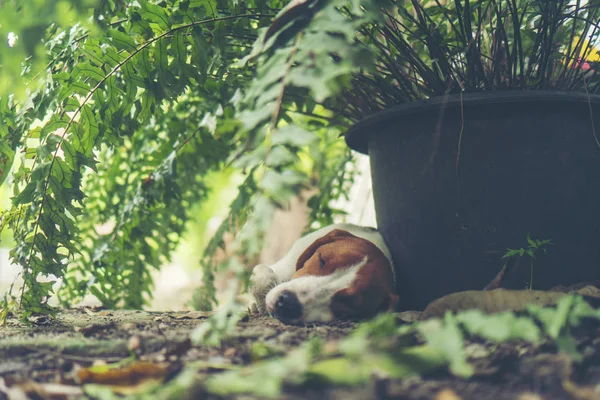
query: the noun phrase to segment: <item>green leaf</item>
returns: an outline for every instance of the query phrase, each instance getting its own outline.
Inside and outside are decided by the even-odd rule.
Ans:
[[[515,249],[508,249],[506,253],[504,254],[503,258],[507,258],[517,256],[515,255],[519,255],[519,250]]]
[[[124,33],[115,29],[111,29],[107,32],[114,42],[117,49],[123,49],[131,52],[136,50],[137,46],[134,40],[131,36]]]
[[[532,240],[529,234],[530,233],[527,233],[526,238],[527,241],[530,246],[535,247],[536,247],[536,242]]]
[[[476,310],[460,313],[456,318],[459,323],[464,327],[469,334],[476,335],[495,342],[502,342],[518,340],[523,340],[534,343],[539,343],[542,337],[540,330],[533,320],[529,318],[516,316],[514,313],[504,313],[488,315]]]
[[[364,383],[370,380],[375,368],[375,367],[385,373],[388,373],[387,369],[393,369],[394,365],[393,361],[389,360],[383,360],[379,357],[375,357],[368,359],[364,359],[354,360],[350,358],[343,357],[339,357],[321,361],[310,367],[308,372],[315,378],[332,384],[352,386]]]
[[[200,7],[204,8],[206,13],[209,15],[216,15],[217,8],[217,4],[216,0],[190,0],[189,8],[200,8]]]
[[[33,201],[33,194],[37,188],[38,182],[30,182],[25,186],[25,188],[16,195],[12,197],[12,201],[14,205],[26,204]]]
[[[14,161],[15,152],[9,145],[6,141],[0,141],[0,187],[8,176]]]
[[[49,121],[42,129],[40,133],[40,137],[44,138],[48,135],[57,131],[62,128],[66,128],[70,120],[67,116],[63,115],[58,115],[56,114],[51,117]]]
[[[90,77],[94,79],[98,82],[105,78],[105,74],[103,70],[90,64],[82,63],[77,66],[74,70],[74,76],[79,78],[83,80]]]
[[[160,40],[155,43],[154,50],[154,55],[155,61],[157,68],[161,74],[165,74],[168,69],[168,63],[167,44],[165,40]]]
[[[287,125],[276,130],[272,135],[272,145],[276,145],[281,144],[290,146],[301,147],[308,146],[318,141],[318,137],[314,134],[296,125]]]
[[[337,385],[355,386],[370,381],[374,374],[382,374],[397,379],[403,378],[428,372],[445,365],[445,360],[436,350],[428,346],[415,346],[400,351],[394,355],[378,352],[369,351],[356,358],[350,357],[337,357],[320,361],[311,366],[308,371],[308,377],[309,381],[314,379]]]
[[[124,73],[128,80],[130,84],[128,86],[133,93],[135,93],[134,89],[136,86],[142,88],[146,88],[147,83],[135,69],[133,63],[126,63],[123,68]]]
[[[534,259],[536,258],[535,255],[535,251],[533,250],[527,250],[526,253],[530,258]]]
[[[155,23],[161,29],[154,31],[157,33],[162,33],[166,31],[170,28],[169,18],[164,7],[159,6],[151,3],[147,0],[139,0],[142,9],[138,12],[142,18]]]
[[[202,29],[198,27],[194,27],[192,30],[193,39],[192,54],[192,61],[198,70],[199,74],[203,77],[206,75],[209,62],[208,57],[209,46],[203,33]]]
[[[285,349],[271,345],[262,341],[258,341],[251,344],[249,351],[250,353],[250,357],[253,362],[264,359],[271,358],[275,356],[280,356],[285,354]]]
[[[187,64],[187,52],[184,39],[184,33],[181,29],[175,32],[174,41],[175,45],[173,47],[174,56],[179,62],[181,66]]]
[[[281,146],[274,146],[268,154],[266,160],[266,164],[270,167],[278,167],[291,164],[298,160],[298,155],[286,148]]]
[[[261,181],[261,185],[268,194],[280,199],[286,199],[290,197],[295,193],[294,186],[298,185],[306,181],[306,177],[297,172],[288,170],[284,171],[280,173],[269,169],[265,174]]]
[[[220,395],[251,394],[266,398],[275,398],[279,396],[284,381],[300,380],[309,368],[311,362],[321,348],[321,342],[314,339],[304,343],[301,347],[291,351],[285,358],[277,358],[259,362],[238,370],[226,372],[209,378],[206,382],[206,387],[209,392]]]
[[[537,318],[541,321],[547,334],[553,339],[557,339],[564,328],[566,327],[569,320],[569,314],[574,301],[574,296],[565,296],[557,304],[556,310],[531,306],[527,309],[531,312],[535,314]]]
[[[463,343],[463,337],[455,318],[449,312],[444,318],[443,323],[439,320],[430,320],[420,324],[417,328],[426,340],[428,346],[439,353],[442,358],[449,363],[449,367],[453,374],[462,377],[470,377],[473,373],[473,368],[468,362]]]

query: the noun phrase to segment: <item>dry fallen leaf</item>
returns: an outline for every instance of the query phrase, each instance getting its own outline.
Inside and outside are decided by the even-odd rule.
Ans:
[[[339,343],[336,341],[331,340],[326,342],[323,346],[322,350],[322,354],[334,354],[339,352]]]
[[[560,292],[529,290],[518,290],[497,289],[489,291],[467,291],[454,293],[435,300],[429,304],[423,312],[421,319],[425,319],[435,317],[441,317],[448,311],[456,312],[473,309],[477,309],[487,313],[491,313],[520,310],[531,304],[542,306],[555,303],[567,294]]]
[[[213,315],[214,313],[215,312],[199,311],[189,311],[189,312],[173,314],[174,315],[168,315],[173,319],[177,320],[194,319],[205,319]]]
[[[85,337],[89,337],[94,335],[99,332],[112,329],[116,326],[114,322],[110,321],[112,322],[110,322],[106,324],[93,324],[82,327],[76,327],[75,330],[76,331],[80,333]]]
[[[561,381],[562,387],[573,399],[580,400],[600,400],[600,389],[596,386],[580,385],[572,380],[573,372],[573,360],[569,358],[565,358],[564,367],[561,373],[562,377]]]
[[[32,380],[27,380],[8,386],[5,382],[3,378],[0,378],[0,394],[5,394],[9,400],[26,400],[34,398],[49,399],[62,399],[80,397],[83,395],[83,391],[80,387],[76,386],[52,383],[39,383]]]
[[[234,357],[236,353],[236,349],[234,347],[230,347],[223,353],[224,357],[229,358],[230,358]]]
[[[421,319],[422,312],[418,311],[404,311],[396,314],[397,319],[403,323],[405,323],[409,324],[417,321]]]
[[[105,311],[100,311],[98,314],[98,315],[103,316],[112,316],[113,314],[113,312],[112,311],[104,310]]]
[[[92,316],[94,316],[98,313],[89,307],[83,307],[82,309],[87,315]]]
[[[590,386],[581,386],[577,384],[570,379],[563,379],[562,384],[563,389],[574,399],[581,400],[600,400],[600,391],[596,387]]]
[[[596,298],[600,298],[600,289],[597,287],[593,285],[587,285],[582,288],[576,290],[576,293],[580,294],[580,295],[592,297]]]
[[[587,296],[592,297],[600,297],[600,281],[594,281],[592,282],[583,282],[571,285],[558,285],[549,290],[551,291],[576,293]]]
[[[150,382],[162,382],[166,375],[168,370],[167,366],[163,364],[157,364],[146,362],[138,361],[122,367],[113,367],[106,365],[80,369],[76,374],[79,381],[83,384],[93,384],[110,385],[112,390],[119,393],[130,393],[141,385]]]

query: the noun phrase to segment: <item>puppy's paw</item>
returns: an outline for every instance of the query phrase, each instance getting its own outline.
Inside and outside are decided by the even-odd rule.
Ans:
[[[277,283],[277,278],[273,270],[267,266],[259,263],[253,270],[250,280],[252,300],[250,304],[250,312],[253,314],[264,314],[266,311],[265,298],[267,294]]]

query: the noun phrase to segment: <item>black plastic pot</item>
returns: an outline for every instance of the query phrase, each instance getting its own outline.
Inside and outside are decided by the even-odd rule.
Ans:
[[[533,239],[551,239],[553,245],[547,247],[547,253],[537,252],[534,264],[533,287],[539,289],[600,279],[600,143],[600,96],[577,93],[525,91],[521,92],[495,92],[449,96],[397,106],[369,117],[358,123],[347,133],[346,140],[350,147],[370,156],[378,226],[391,250],[397,269],[397,286],[401,309],[421,309],[431,300],[455,291],[483,288],[499,271],[505,262],[502,258],[508,248],[527,248],[527,234]],[[529,260],[526,256],[509,275],[506,287],[527,288],[530,274]]]

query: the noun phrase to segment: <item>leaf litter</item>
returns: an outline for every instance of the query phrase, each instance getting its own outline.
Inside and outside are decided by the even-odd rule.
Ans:
[[[11,317],[0,333],[0,398],[117,398],[124,395],[136,398],[326,398],[363,399],[367,398],[452,399],[506,398],[583,399],[600,399],[600,311],[591,306],[582,296],[565,295],[553,306],[530,305],[519,310],[488,314],[480,310],[470,310],[414,322],[414,315],[385,314],[365,323],[341,322],[328,325],[289,326],[271,318],[243,316],[238,324],[214,345],[191,341],[190,334],[209,314],[155,313],[128,311],[92,312],[79,309],[62,311],[49,323],[25,325]]]

